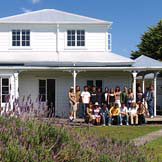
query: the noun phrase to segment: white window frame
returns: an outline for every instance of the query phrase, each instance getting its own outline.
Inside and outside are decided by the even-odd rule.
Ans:
[[[32,33],[30,29],[23,29],[21,28],[22,29],[18,28],[14,28],[16,29],[12,29],[10,32],[10,43],[9,47],[10,45],[9,50],[20,50],[18,49],[25,50],[31,50],[32,44],[32,34],[31,33]],[[30,46],[22,46],[22,31],[24,30],[26,30],[24,31],[29,30],[30,32]],[[20,30],[20,46],[13,46],[13,39],[12,38],[13,34],[12,34],[14,30]]]
[[[110,33],[108,33],[108,51],[112,51],[112,34]]]
[[[9,90],[8,94],[11,98],[10,92],[11,94],[11,89],[10,85],[11,87],[10,78],[8,77],[1,77],[1,104],[3,107],[6,103],[7,102],[3,102],[2,99],[2,94],[3,96],[2,91],[3,86],[2,83],[3,78],[4,79],[8,79],[9,83],[8,81],[9,85],[8,86]],[[10,103],[10,100],[9,101]]]
[[[64,38],[65,46],[64,44],[65,48],[66,51],[66,49],[69,50],[86,50],[87,48],[86,49],[87,39],[86,40],[87,36],[86,37],[87,34],[85,29],[75,28],[77,29],[69,28],[71,29],[67,29],[65,32],[65,40]],[[72,31],[73,29],[75,32],[75,46],[68,46],[68,38],[67,40],[68,35],[68,31]],[[78,42],[77,37],[77,33],[78,29],[80,31],[84,31],[84,38],[85,36],[84,42],[84,46],[77,46],[77,40]]]

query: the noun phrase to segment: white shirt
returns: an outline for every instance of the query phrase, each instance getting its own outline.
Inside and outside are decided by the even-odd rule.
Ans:
[[[137,108],[130,108],[130,113],[133,114],[137,114]]]
[[[128,111],[127,107],[125,106],[124,108],[120,108],[120,112],[123,113],[127,113]]]
[[[105,93],[105,101],[107,101],[108,95],[108,93]]]
[[[90,93],[88,91],[83,91],[81,94],[82,99],[83,97],[83,103],[85,104],[89,104]]]

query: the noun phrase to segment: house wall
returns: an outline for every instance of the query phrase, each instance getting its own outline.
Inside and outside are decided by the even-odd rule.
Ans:
[[[56,79],[56,99],[55,97],[56,105],[56,115],[59,116],[68,116],[69,112],[69,108],[68,99],[67,94],[68,96],[69,87],[73,85],[73,79],[71,74],[67,72],[49,72],[43,71],[45,72],[22,72],[19,77],[19,87],[20,97],[31,95],[32,101],[35,103],[38,96],[39,87],[38,86],[38,80],[41,79]],[[77,81],[77,85],[80,85],[82,91],[85,84],[86,85],[87,84],[87,80],[103,80],[103,88],[107,87],[111,88],[111,87],[115,88],[115,86],[120,85],[122,90],[123,86],[131,87],[131,77],[129,73],[119,72],[82,72],[78,74]]]
[[[56,25],[50,25],[24,24],[0,24],[0,51],[13,51],[17,50],[20,52],[25,50],[26,51],[31,51],[56,51],[57,40],[56,33],[57,29]],[[107,27],[104,25],[60,25],[58,35],[58,47],[59,51],[72,51],[76,50],[83,51],[106,51],[108,47],[108,38]],[[68,29],[80,29],[85,30],[85,34],[86,38],[85,38],[86,45],[85,47],[73,48],[69,47],[71,48],[66,47],[66,33]],[[10,32],[14,29],[30,29],[31,33],[31,47],[12,47],[12,32]]]

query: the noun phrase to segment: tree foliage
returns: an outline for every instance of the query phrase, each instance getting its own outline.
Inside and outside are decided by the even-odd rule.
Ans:
[[[141,42],[137,45],[137,49],[136,51],[132,51],[131,54],[131,58],[134,59],[140,56],[140,55],[144,55],[155,59],[158,60],[162,61],[162,20],[160,20],[156,25],[148,28],[148,32],[147,30],[141,37]]]

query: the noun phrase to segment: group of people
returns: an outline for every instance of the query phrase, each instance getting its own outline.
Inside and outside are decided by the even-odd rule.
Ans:
[[[124,87],[122,92],[119,86],[116,87],[115,90],[113,88],[109,89],[106,87],[103,93],[100,87],[97,88],[94,86],[90,88],[88,86],[84,86],[84,90],[81,92],[79,86],[76,86],[76,91],[74,94],[74,87],[71,87],[68,95],[69,99],[70,109],[70,114],[69,118],[71,122],[72,121],[75,120],[77,116],[77,111],[79,117],[83,117],[87,123],[91,123],[97,125],[113,125],[111,124],[123,125],[123,124],[127,125],[131,124],[132,125],[144,124],[145,122],[145,117],[149,115],[152,119],[154,116],[154,110],[153,106],[154,96],[153,87],[151,84],[150,87],[146,89],[146,93],[143,93],[141,87],[137,88],[136,96],[135,96],[134,95],[131,88]],[[136,101],[135,103],[135,98],[136,97]]]

